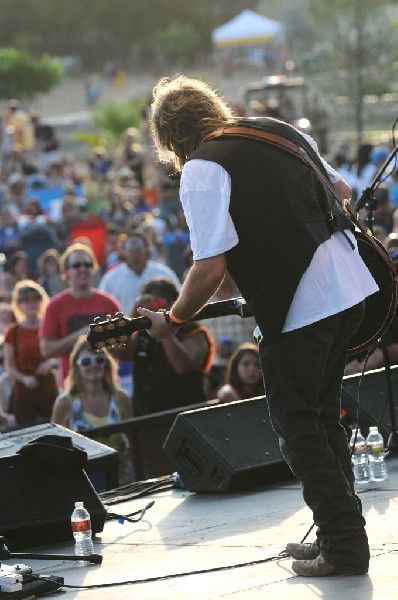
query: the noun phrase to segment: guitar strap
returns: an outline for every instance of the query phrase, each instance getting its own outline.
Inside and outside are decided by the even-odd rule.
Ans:
[[[371,232],[362,221],[357,213],[352,210],[349,198],[341,201],[337,196],[332,183],[320,167],[304,148],[295,143],[276,134],[255,128],[240,126],[225,126],[227,127],[217,129],[205,137],[202,141],[208,141],[223,136],[230,135],[237,138],[252,139],[259,140],[284,150],[291,155],[305,163],[307,166],[311,167],[321,181],[340,205],[344,212],[354,225],[367,237],[374,248],[383,259],[395,277],[396,273],[395,265],[391,259],[388,253],[374,237]]]

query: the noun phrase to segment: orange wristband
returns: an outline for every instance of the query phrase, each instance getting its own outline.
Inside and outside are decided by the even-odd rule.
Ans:
[[[187,321],[180,319],[173,314],[172,315],[171,311],[165,311],[165,318],[167,322],[173,325],[178,326],[182,325]]]

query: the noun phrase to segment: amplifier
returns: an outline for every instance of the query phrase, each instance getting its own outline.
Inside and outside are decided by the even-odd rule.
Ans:
[[[30,427],[17,429],[0,435],[0,458],[16,454],[22,447],[40,437],[48,435],[56,435],[70,437],[74,445],[87,453],[87,463],[84,469],[97,492],[100,492],[118,487],[119,483],[119,477],[118,473],[119,467],[118,452],[114,449],[94,440],[88,438],[62,426],[50,423],[45,423]]]

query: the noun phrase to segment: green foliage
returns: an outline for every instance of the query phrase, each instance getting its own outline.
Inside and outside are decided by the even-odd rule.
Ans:
[[[64,73],[63,67],[60,61],[52,58],[45,54],[38,60],[26,51],[19,51],[13,48],[4,48],[0,50],[0,99],[8,99],[13,98],[26,99],[30,99],[37,94],[46,92],[62,80]]]
[[[84,144],[93,149],[98,146],[102,146],[106,148],[108,144],[108,139],[100,134],[88,131],[79,132],[72,135],[72,139],[75,141],[80,142]]]
[[[189,43],[187,55],[192,61],[197,57],[211,50],[211,31],[246,8],[255,8],[256,0],[204,0],[192,2],[183,0],[67,0],[1,0],[0,37],[2,44],[19,48],[28,48],[38,54],[48,52],[55,56],[63,56],[72,54],[80,58],[85,69],[98,70],[106,60],[117,60],[125,66],[130,59],[132,45],[143,49],[141,66],[145,64],[152,68],[156,66],[158,48],[153,37],[158,32],[166,32],[166,45],[171,44],[170,34],[174,41],[182,33],[173,31],[175,23],[188,23],[192,29],[192,38],[185,40]]]
[[[192,57],[199,48],[201,41],[199,34],[190,23],[174,23],[156,34],[155,38],[161,47],[162,53],[167,60],[171,63],[178,63],[185,64],[192,61]]]
[[[134,99],[127,102],[111,101],[101,103],[95,111],[93,115],[93,120],[96,126],[101,130],[109,134],[113,139],[117,139],[126,128],[133,127],[139,127],[140,121],[139,114],[145,103],[145,99]]]

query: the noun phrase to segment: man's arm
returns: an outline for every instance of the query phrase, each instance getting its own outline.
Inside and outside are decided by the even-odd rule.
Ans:
[[[191,319],[206,303],[213,295],[221,283],[224,277],[226,269],[226,262],[224,253],[216,256],[195,261],[194,262],[185,280],[178,298],[171,310],[175,316],[184,321]],[[174,334],[177,330],[176,326],[166,323],[162,312],[154,312],[141,307],[136,310],[139,315],[148,317],[152,322],[152,327],[148,330],[151,336],[157,339],[161,339]]]

